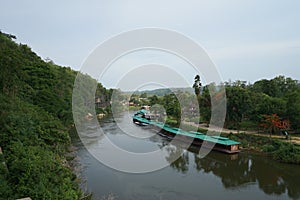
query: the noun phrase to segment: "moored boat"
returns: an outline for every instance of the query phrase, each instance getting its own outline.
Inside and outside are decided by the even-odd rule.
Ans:
[[[231,140],[229,138],[218,136],[209,136],[199,132],[189,132],[178,128],[172,127],[166,124],[152,120],[151,115],[147,114],[147,110],[140,110],[134,114],[133,118],[133,122],[138,125],[147,126],[147,125],[154,129],[158,130],[160,135],[170,138],[174,138],[176,135],[177,137],[176,138],[185,141],[189,141],[193,138],[193,144],[196,145],[200,145],[209,147],[213,145],[213,150],[214,150],[230,154],[232,154],[240,152],[239,147],[239,142]]]

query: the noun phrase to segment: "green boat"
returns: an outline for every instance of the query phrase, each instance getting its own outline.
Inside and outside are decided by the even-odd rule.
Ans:
[[[183,141],[189,141],[193,138],[193,144],[196,145],[201,145],[204,147],[211,147],[213,144],[213,150],[214,150],[230,154],[234,154],[240,152],[239,147],[239,142],[231,140],[229,138],[218,136],[209,136],[199,132],[187,131],[178,128],[172,127],[166,124],[153,120],[152,119],[151,115],[148,114],[147,110],[140,110],[134,114],[133,117],[133,122],[138,125],[143,126],[149,126],[154,129],[158,130],[160,135],[170,138],[174,138],[176,136],[180,136],[175,138],[182,140]]]

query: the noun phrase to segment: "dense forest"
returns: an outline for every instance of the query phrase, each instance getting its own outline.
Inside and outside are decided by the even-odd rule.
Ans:
[[[300,85],[298,80],[294,80],[283,76],[279,76],[269,80],[263,79],[251,84],[244,81],[226,82],[221,85],[225,92],[226,98],[220,100],[226,100],[226,113],[224,127],[231,129],[240,130],[239,134],[227,133],[222,133],[221,135],[240,142],[240,147],[256,151],[263,152],[277,161],[296,164],[300,164],[300,149],[298,143],[291,142],[292,138],[298,137],[300,132]],[[200,123],[209,124],[211,116],[211,98],[219,98],[225,95],[220,92],[220,85],[212,84],[201,86],[200,76],[196,76],[194,86],[194,94],[179,90],[171,94],[166,94],[162,96],[153,95],[149,96],[145,93],[139,96],[135,95],[131,96],[133,103],[142,105],[149,104],[153,113],[157,112],[164,115],[164,119],[167,124],[189,130],[191,122],[195,125]],[[198,128],[198,131],[206,133],[207,129]],[[271,138],[270,135],[280,135],[283,137]],[[249,134],[244,134],[246,130]],[[260,132],[260,136],[255,134]]]
[[[270,80],[263,79],[251,84],[244,81],[226,82],[224,84],[226,92],[227,108],[225,126],[231,129],[249,129],[254,128],[256,129],[261,128],[273,132],[279,129],[287,129],[299,132],[300,126],[300,85],[298,80],[294,80],[283,76],[278,76]],[[199,96],[200,108],[208,106],[205,102],[209,102],[210,97],[207,88],[210,86],[204,86],[203,94]],[[203,117],[207,120],[210,114],[203,112]]]
[[[78,199],[83,195],[78,186],[76,178],[69,166],[65,155],[68,150],[70,143],[69,131],[73,123],[72,110],[72,93],[74,81],[77,73],[68,67],[63,67],[55,65],[52,61],[44,61],[37,55],[26,45],[14,42],[15,36],[0,32],[0,66],[1,70],[0,77],[0,144],[3,154],[0,154],[0,199],[15,199],[25,197],[30,197],[33,199]],[[107,99],[112,91],[106,89],[99,83],[97,86],[97,95],[102,99]],[[103,112],[108,112],[106,108],[99,110]],[[85,76],[93,81],[90,77]]]
[[[260,130],[272,133],[277,133],[281,130],[287,130],[298,133],[300,132],[300,84],[298,80],[294,80],[288,77],[278,76],[269,80],[263,79],[251,84],[244,81],[226,82],[221,85],[225,90],[226,96],[226,109],[225,128],[241,130]],[[191,121],[197,123],[209,123],[211,115],[211,98],[215,98],[219,95],[218,91],[210,95],[211,91],[217,91],[219,86],[213,83],[201,87],[200,80],[195,80],[194,89],[194,94],[186,91],[178,90],[172,93],[161,96],[157,95],[147,95],[147,93],[143,93],[139,96],[135,94],[131,96],[131,101],[137,104],[148,104],[151,106],[158,104],[163,106],[170,122],[173,118],[175,124],[183,120]],[[199,106],[200,117],[196,117],[190,108]],[[193,94],[197,97],[197,102],[194,101]],[[181,118],[182,114],[186,118]],[[136,99],[142,99],[139,101]]]

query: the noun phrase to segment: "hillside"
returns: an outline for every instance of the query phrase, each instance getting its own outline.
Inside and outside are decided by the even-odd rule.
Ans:
[[[60,67],[51,62],[45,62],[25,44],[16,44],[13,40],[15,36],[0,32],[0,66],[1,70],[0,77],[0,145],[3,153],[0,158],[6,164],[0,164],[0,198],[7,199],[15,199],[25,197],[30,197],[33,199],[79,199],[82,195],[75,180],[77,179],[72,173],[66,162],[65,153],[70,141],[68,131],[73,122],[72,115],[72,95],[73,85],[77,72],[72,70],[68,67]],[[98,89],[103,96],[108,96],[110,92],[98,84]]]
[[[194,93],[194,89],[190,87],[191,88],[166,88],[150,90],[146,90],[130,92],[124,92],[126,95],[126,93],[129,94],[135,93],[134,94],[140,95],[144,93],[145,93],[149,96],[155,95],[158,96],[163,96],[168,94],[172,94],[174,92],[187,92],[192,94]]]

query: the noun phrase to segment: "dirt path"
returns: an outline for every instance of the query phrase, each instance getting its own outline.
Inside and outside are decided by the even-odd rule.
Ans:
[[[266,137],[269,137],[269,135],[267,134],[258,133],[257,131],[240,131],[223,128],[211,126],[207,127],[206,124],[200,124],[198,125],[192,122],[182,122],[185,124],[190,125],[196,127],[198,127],[202,129],[219,132],[220,131],[223,133],[228,133],[226,134],[233,133],[233,134],[242,133],[254,135]],[[289,140],[282,140],[285,141],[300,145],[300,137],[292,136],[291,135]],[[285,139],[285,136],[275,135],[271,135],[271,138],[274,138]]]

